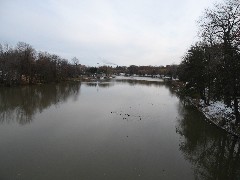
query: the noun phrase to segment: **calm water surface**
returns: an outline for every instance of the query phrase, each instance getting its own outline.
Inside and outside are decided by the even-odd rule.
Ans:
[[[150,79],[122,79],[118,78],[109,82],[69,83],[55,84],[26,87],[0,88],[0,180],[11,180],[15,179],[32,180],[126,180],[132,180],[136,179],[143,180],[177,180],[182,179],[186,180],[199,179],[213,180],[218,179],[240,179],[240,149],[238,140],[234,139],[215,127],[206,123],[203,116],[193,108],[183,104],[167,85],[160,81],[154,81]]]

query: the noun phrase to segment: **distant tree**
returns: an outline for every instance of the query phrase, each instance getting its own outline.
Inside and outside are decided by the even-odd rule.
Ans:
[[[170,77],[172,78],[170,79],[175,78],[177,77],[177,72],[178,66],[173,64],[171,65],[169,65],[166,71],[166,75]]]
[[[85,71],[89,74],[96,74],[98,70],[98,68],[94,67],[90,67]]]
[[[128,68],[129,74],[133,75],[134,74],[138,74],[138,66],[132,65],[131,64]]]
[[[23,42],[19,42],[14,48],[9,46],[8,44],[2,45],[0,43],[0,84],[11,86],[11,85],[16,84],[24,83],[29,84],[33,84],[38,82],[42,83],[49,82],[55,82],[63,80],[74,77],[79,74],[78,62],[77,58],[73,58],[74,65],[70,64],[67,59],[63,59],[57,55],[44,52],[40,52],[36,53],[36,51],[32,46],[28,44]]]
[[[183,59],[182,63],[180,64],[179,71],[179,79],[185,82],[187,82],[186,89],[188,89],[188,94],[190,94],[196,96],[196,94],[199,94],[202,99],[205,99],[205,87],[206,89],[205,82],[205,75],[204,70],[205,72],[205,65],[204,50],[201,45],[196,44],[196,45],[191,47],[186,54]]]
[[[20,78],[19,71],[20,63],[19,65],[18,58],[19,56],[14,48],[11,47],[7,44],[3,44],[5,45],[1,45],[0,60],[0,69],[1,73],[0,78],[0,82],[5,85],[10,86],[13,84],[18,84]]]
[[[16,47],[17,55],[20,66],[20,70],[19,73],[21,77],[24,76],[27,82],[31,84],[33,80],[33,75],[34,77],[33,71],[35,63],[36,52],[34,48],[30,45],[26,43],[22,42],[19,42]]]
[[[72,59],[73,64],[77,66],[79,63],[79,62],[78,58],[74,57]]]
[[[74,67],[74,76],[77,77],[80,73],[79,65],[79,61],[78,58],[74,57],[73,56],[72,60]]]
[[[36,62],[37,68],[37,74],[38,78],[41,83],[48,82],[50,82],[54,80],[54,74],[52,73],[55,73],[51,70],[53,70],[51,59],[52,60],[51,54],[50,54],[46,52],[39,52],[38,54],[38,58]]]

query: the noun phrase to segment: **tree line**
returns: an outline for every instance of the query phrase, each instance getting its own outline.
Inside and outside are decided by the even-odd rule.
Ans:
[[[174,78],[177,78],[177,69],[178,65],[172,64],[172,65],[160,66],[142,66],[130,65],[130,66],[126,68],[125,73],[132,75],[135,74],[140,76],[151,75],[149,76],[159,75],[166,76]]]
[[[75,57],[71,59],[71,63],[66,59],[62,58],[55,54],[51,54],[47,52],[37,52],[32,46],[28,44],[23,42],[19,42],[15,47],[10,46],[7,44],[0,44],[0,85],[8,86],[26,84],[46,83],[53,82],[59,82],[71,78],[78,78],[84,76],[91,76],[103,73],[109,75],[123,73],[130,75],[134,75],[134,74],[142,76],[149,75],[158,75],[168,76],[176,78],[177,74],[177,65],[157,66],[140,66],[132,65],[128,67],[126,66],[118,66],[114,67],[105,65],[97,67],[88,67],[84,65],[79,64],[79,60]]]
[[[173,65],[159,66],[150,66],[152,65],[146,66],[141,66],[131,65],[127,67],[128,66],[118,66],[118,65],[115,67],[105,65],[97,67],[91,67],[81,66],[81,74],[90,75],[101,73],[103,73],[107,75],[111,75],[114,74],[118,75],[122,73],[123,73],[126,75],[133,76],[131,75],[146,76],[152,76],[157,75],[168,76],[173,78],[177,78],[178,74],[178,65],[172,64]]]
[[[190,47],[184,56],[179,68],[179,79],[187,83],[184,89],[184,93],[193,97],[198,97],[204,100],[204,103],[208,105],[211,100],[223,100],[227,106],[230,106],[234,108],[236,119],[236,125],[240,122],[239,110],[240,88],[240,4],[239,0],[226,0],[222,3],[215,4],[213,8],[206,9],[203,15],[198,22],[200,41]]]
[[[75,64],[69,63],[67,59],[64,59],[57,55],[46,52],[37,52],[32,46],[28,44],[23,42],[19,42],[15,47],[12,47],[7,44],[0,44],[0,84],[4,85],[9,86],[16,84],[27,84],[44,83],[56,81],[60,81],[76,75],[76,69]],[[77,59],[73,58],[73,62],[77,62]]]

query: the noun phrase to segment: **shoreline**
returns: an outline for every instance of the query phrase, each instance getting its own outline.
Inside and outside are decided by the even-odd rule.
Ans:
[[[210,113],[207,113],[206,109],[207,109],[211,106],[204,105],[200,102],[202,101],[196,101],[198,100],[194,99],[188,97],[188,98],[184,99],[188,102],[200,112],[204,115],[205,119],[204,120],[209,123],[214,125],[218,128],[222,129],[223,130],[229,134],[239,139],[240,141],[240,128],[239,126],[236,128],[233,127],[232,121],[235,121],[235,119],[230,120],[225,117],[218,114],[218,117],[214,117],[215,115],[216,114],[211,115]]]
[[[198,99],[194,99],[190,97],[185,96],[182,100],[188,103],[195,108],[204,115],[205,119],[205,121],[216,126],[216,127],[221,129],[240,140],[240,123],[237,128],[234,125],[236,119],[232,109],[226,106],[223,102],[217,101],[211,101],[209,106],[208,104],[208,106],[204,104],[203,100]],[[178,81],[172,81],[171,84],[171,88],[179,95],[180,88],[182,87],[182,83]]]

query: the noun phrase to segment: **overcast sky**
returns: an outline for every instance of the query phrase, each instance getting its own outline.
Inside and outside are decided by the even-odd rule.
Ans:
[[[76,56],[81,64],[97,66],[97,63],[103,64],[112,63],[119,65],[166,65],[180,62],[182,57],[190,45],[197,41],[197,26],[196,22],[202,14],[204,9],[212,6],[215,0],[0,0],[0,43],[8,43],[15,46],[18,41],[25,42],[33,46],[36,50],[45,51],[59,55],[64,58],[71,59]]]

